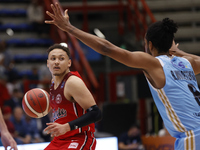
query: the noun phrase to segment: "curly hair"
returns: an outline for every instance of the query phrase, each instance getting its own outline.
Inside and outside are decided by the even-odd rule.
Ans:
[[[165,18],[161,21],[156,22],[149,26],[149,27],[146,34],[146,38],[147,42],[151,41],[153,45],[158,51],[159,52],[169,52],[167,51],[171,48],[173,40],[174,40],[174,34],[177,32],[178,26],[174,21],[168,18]]]

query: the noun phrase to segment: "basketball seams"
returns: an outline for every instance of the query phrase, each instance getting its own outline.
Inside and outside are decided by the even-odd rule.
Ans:
[[[50,108],[49,95],[45,90],[39,88],[35,88],[30,90],[25,93],[22,103],[23,108],[26,114],[34,118],[40,118],[46,116],[49,112]],[[34,104],[32,105],[32,100]]]
[[[43,115],[45,116],[46,114],[48,114],[48,110],[50,110],[48,109],[49,108],[49,98],[47,94],[43,89],[38,89],[41,90],[44,94],[46,98],[46,103],[47,103],[45,111],[43,112],[44,114]],[[45,115],[44,115],[45,114]]]
[[[33,109],[29,103],[27,99],[27,92],[24,97],[24,100],[28,108],[36,115],[38,116],[36,117],[42,117],[42,115]]]
[[[37,96],[36,94],[33,89],[32,92],[34,94],[39,106],[40,106],[41,111],[43,115],[44,116],[42,107],[38,98],[38,94]],[[39,88],[36,89],[41,90]]]

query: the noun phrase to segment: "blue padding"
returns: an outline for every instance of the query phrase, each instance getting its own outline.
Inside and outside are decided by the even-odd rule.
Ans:
[[[25,71],[20,71],[19,74],[20,77],[27,76],[33,75],[32,74],[31,70],[23,70]]]
[[[22,40],[18,39],[11,39],[6,41],[8,45],[23,46],[49,46],[54,44],[52,43],[54,43],[52,39],[39,39],[29,38],[27,39]]]
[[[25,23],[18,24],[8,23],[6,24],[4,24],[0,25],[0,30],[5,30],[9,28],[11,28],[13,30],[33,30],[33,26],[29,24]]]
[[[82,49],[84,53],[84,54],[86,57],[88,61],[97,61],[101,59],[101,54],[98,53],[91,48],[84,44],[85,43],[79,42]]]
[[[1,9],[0,11],[0,15],[13,16],[26,16],[27,12],[27,10],[25,9],[16,9],[12,10],[8,9]]]
[[[28,62],[37,61],[46,61],[48,57],[48,55],[46,54],[33,54],[29,55],[17,54],[19,55],[15,55],[14,58],[15,61],[30,61]]]

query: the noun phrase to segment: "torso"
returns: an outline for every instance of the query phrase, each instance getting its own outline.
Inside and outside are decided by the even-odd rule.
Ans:
[[[147,72],[148,71],[143,71],[144,74],[149,81],[152,85],[154,87],[158,89],[163,88],[165,84],[165,75],[163,69],[163,68],[160,63],[158,59],[157,62],[158,60],[158,66],[152,69],[151,69]]]
[[[192,67],[189,61],[184,58],[174,56],[176,57],[171,58],[165,55],[156,57],[159,59],[162,66],[165,77],[166,82],[164,86],[160,89],[156,88],[149,82],[149,86],[153,97],[157,107],[162,117],[166,127],[170,134],[175,137],[179,136],[183,132],[194,129],[200,125],[199,116],[200,118],[200,103],[196,99],[196,94],[200,93],[196,80],[194,72]]]
[[[76,119],[84,114],[85,114],[85,110],[77,103],[71,97],[67,97],[64,95],[64,91],[65,85],[70,76],[72,76],[73,75],[78,77],[81,78],[78,72],[68,72],[64,77],[61,83],[55,88],[53,81],[50,90],[50,104],[52,108],[53,112],[53,121],[59,123],[63,124],[71,121]],[[80,133],[84,131],[90,131],[94,132],[94,124],[90,124],[90,125],[71,131],[70,131],[63,135],[58,137],[62,139]]]

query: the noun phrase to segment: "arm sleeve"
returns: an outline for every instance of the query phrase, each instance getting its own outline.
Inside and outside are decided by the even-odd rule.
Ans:
[[[102,119],[102,115],[100,110],[97,105],[95,105],[91,106],[91,107],[87,109],[87,113],[86,113],[80,117],[74,120],[69,122],[69,123],[71,130],[72,130],[88,125],[92,123],[94,123],[101,120]]]

